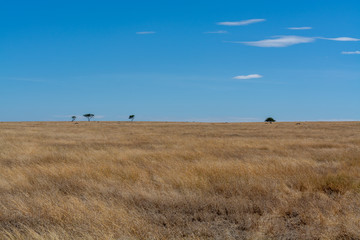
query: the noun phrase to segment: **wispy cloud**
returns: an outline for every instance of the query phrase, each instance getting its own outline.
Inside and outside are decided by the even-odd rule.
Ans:
[[[263,47],[286,47],[291,46],[297,44],[305,43],[309,43],[315,41],[314,38],[309,37],[293,36],[279,36],[279,37],[272,39],[267,39],[258,41],[244,42],[232,42],[235,43],[240,43],[245,44],[250,46]]]
[[[227,31],[219,30],[220,31],[215,31],[203,32],[206,34],[224,34],[229,33]]]
[[[150,34],[154,34],[157,32],[153,31],[143,31],[139,32],[136,32],[136,34],[143,35]]]
[[[287,29],[292,30],[309,30],[313,28],[311,27],[290,27]]]
[[[345,54],[349,54],[347,55],[354,54],[360,54],[360,51],[343,51],[340,53]]]
[[[251,46],[262,47],[286,47],[298,44],[304,43],[308,43],[313,42],[317,39],[331,40],[332,41],[351,42],[360,41],[360,39],[348,37],[327,38],[321,37],[313,37],[291,36],[274,36],[273,38],[256,41],[243,42],[237,41],[229,41],[232,43],[239,43]],[[356,52],[354,53],[348,53],[351,54],[357,54]]]
[[[259,74],[251,74],[249,75],[241,75],[233,77],[233,79],[243,80],[254,79],[262,78],[263,76]]]
[[[250,19],[248,20],[239,21],[229,22],[218,22],[217,25],[232,26],[240,26],[247,25],[260,22],[266,21],[266,19]]]
[[[327,38],[319,37],[319,39],[329,40],[336,41],[360,41],[360,39],[348,37],[343,37],[331,38]]]

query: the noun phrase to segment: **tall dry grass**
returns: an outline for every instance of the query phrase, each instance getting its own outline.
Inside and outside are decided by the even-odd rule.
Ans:
[[[29,122],[25,123],[0,123],[0,239],[317,239],[360,239],[360,122],[316,123],[278,123],[274,124],[254,123],[154,123],[95,122],[64,123]]]

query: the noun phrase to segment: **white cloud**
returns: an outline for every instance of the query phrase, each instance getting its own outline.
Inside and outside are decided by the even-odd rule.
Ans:
[[[344,37],[332,38],[324,38],[320,37],[320,39],[330,40],[335,41],[360,41],[360,39],[348,37]]]
[[[157,32],[153,31],[144,31],[140,32],[136,32],[136,34],[143,35],[150,34],[154,34]]]
[[[287,29],[294,30],[309,30],[313,28],[311,27],[290,27]]]
[[[203,32],[206,34],[225,34],[229,32],[226,31],[221,30],[217,31]]]
[[[250,19],[248,20],[239,21],[233,22],[218,22],[217,25],[234,26],[240,26],[247,25],[260,22],[267,21],[264,19]]]
[[[360,54],[360,51],[342,51],[344,52],[340,52],[343,54]]]
[[[267,39],[258,41],[246,42],[234,42],[237,43],[241,43],[252,46],[263,47],[286,47],[297,44],[304,43],[309,43],[314,41],[314,38],[309,37],[293,36],[282,36],[272,39]]]
[[[243,80],[254,79],[262,78],[263,76],[259,74],[251,74],[249,75],[241,75],[233,77],[233,79]]]

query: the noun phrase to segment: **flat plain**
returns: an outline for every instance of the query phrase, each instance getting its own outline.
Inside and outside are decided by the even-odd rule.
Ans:
[[[136,122],[19,122],[15,123],[0,123],[0,239],[318,239],[360,239],[360,122],[312,122],[267,124],[263,123],[192,123]]]

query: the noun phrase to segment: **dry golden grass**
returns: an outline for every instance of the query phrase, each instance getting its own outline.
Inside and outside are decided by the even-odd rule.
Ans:
[[[154,123],[95,122],[63,123],[30,122],[26,123],[0,123],[0,239],[317,239],[360,239],[360,122],[316,123],[277,123],[273,124],[255,123]]]

